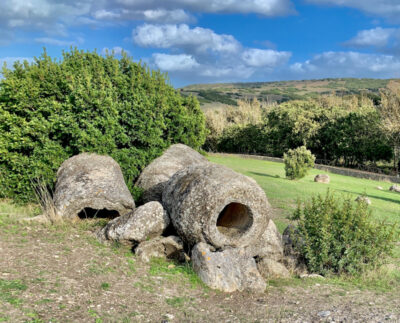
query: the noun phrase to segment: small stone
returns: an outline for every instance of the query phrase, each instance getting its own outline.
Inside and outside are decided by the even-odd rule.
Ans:
[[[173,259],[177,260],[181,262],[187,261],[189,258],[184,252],[182,240],[176,236],[170,236],[168,237],[157,237],[151,240],[142,242],[139,244],[135,250],[135,254],[138,256],[141,261],[145,262],[149,262],[152,257],[160,258]]]
[[[329,311],[321,311],[317,313],[318,316],[323,318],[327,317],[331,315],[331,312]]]
[[[326,278],[318,274],[313,273],[311,274],[302,274],[301,273],[300,278],[304,279],[307,278],[313,278],[324,279]]]
[[[164,315],[165,318],[169,320],[173,320],[174,319],[174,315],[168,313]]]
[[[290,274],[287,268],[282,264],[278,262],[271,259],[265,258],[264,258],[257,262],[257,267],[260,273],[265,279],[276,278],[286,278],[290,277]]]
[[[376,189],[381,190],[383,190],[383,187],[379,186],[377,186]]]
[[[119,241],[124,243],[137,242],[141,242],[151,237],[160,236],[170,223],[168,215],[159,202],[152,201],[138,208],[133,212],[117,218],[109,222],[97,235],[100,241],[104,241],[108,240],[115,241]]]
[[[223,251],[214,251],[212,247],[204,243],[197,243],[193,249],[192,254],[192,262],[194,271],[199,275],[203,282],[211,288],[227,292],[241,291],[246,290],[254,292],[263,292],[267,285],[258,271],[254,258],[248,256],[244,249],[236,248],[230,248]]]
[[[319,174],[315,176],[314,181],[314,182],[323,183],[329,184],[330,183],[330,179],[329,175],[325,174]]]
[[[396,185],[392,185],[389,189],[390,191],[394,191],[395,192],[400,193],[400,186],[395,184]]]
[[[358,196],[355,200],[356,202],[360,202],[365,203],[368,205],[371,205],[371,201],[368,197],[364,196]]]

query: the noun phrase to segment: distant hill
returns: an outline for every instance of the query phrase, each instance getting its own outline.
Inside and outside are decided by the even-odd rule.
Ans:
[[[327,79],[313,80],[291,81],[268,82],[238,83],[197,84],[184,87],[179,90],[184,95],[193,95],[197,96],[203,106],[207,106],[217,104],[237,105],[237,99],[251,99],[256,98],[262,101],[282,103],[282,102],[299,99],[304,99],[321,95],[333,94],[340,95],[347,95],[364,93],[374,99],[378,99],[379,90],[386,87],[390,79],[365,79],[347,78],[333,79],[329,78]]]

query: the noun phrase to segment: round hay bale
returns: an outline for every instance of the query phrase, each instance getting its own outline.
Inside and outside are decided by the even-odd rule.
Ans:
[[[189,167],[175,174],[168,183],[163,194],[163,203],[169,213],[172,222],[179,235],[190,246],[200,242],[205,242],[219,248],[228,246],[237,247],[245,247],[255,242],[262,234],[267,226],[271,209],[264,192],[253,179],[237,173],[223,166],[208,163],[203,165]]]
[[[144,191],[142,198],[145,203],[152,201],[162,201],[162,193],[167,182],[176,172],[189,166],[208,163],[207,159],[196,151],[186,145],[180,144],[176,144],[169,147],[161,156],[156,159],[145,168],[137,180],[136,185]]]
[[[95,154],[84,153],[74,156],[63,162],[57,173],[57,181],[53,200],[58,215],[64,218],[74,219],[78,217],[82,218],[89,217],[101,217],[114,218],[132,211],[135,207],[134,201],[124,181],[123,175],[119,165],[115,160],[108,156],[103,156]]]

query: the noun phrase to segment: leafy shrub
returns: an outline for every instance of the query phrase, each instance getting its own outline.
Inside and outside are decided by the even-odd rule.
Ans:
[[[315,157],[305,146],[302,146],[292,150],[291,149],[286,153],[284,155],[285,173],[287,178],[292,179],[298,179],[302,178],[307,174],[308,170],[314,167]]]
[[[298,244],[298,250],[303,256],[310,271],[324,275],[330,273],[339,273],[357,274],[372,266],[376,266],[382,263],[386,256],[390,254],[396,241],[397,227],[375,222],[371,218],[371,213],[366,203],[359,203],[352,201],[350,197],[341,200],[328,191],[325,196],[318,195],[302,205],[299,203],[292,219],[298,220]]]
[[[56,170],[65,159],[81,152],[91,152],[110,155],[120,164],[129,188],[133,190],[133,181],[147,164],[172,143],[183,143],[198,149],[204,142],[206,133],[204,116],[196,99],[192,97],[183,98],[167,83],[165,75],[148,69],[125,55],[119,60],[110,55],[103,57],[98,54],[71,49],[63,54],[63,60],[53,60],[45,52],[31,64],[17,62],[12,70],[4,68],[2,72],[3,78],[0,83],[0,197],[10,197],[25,201],[32,200],[34,195],[31,187],[31,181],[38,177],[51,187],[54,183]]]

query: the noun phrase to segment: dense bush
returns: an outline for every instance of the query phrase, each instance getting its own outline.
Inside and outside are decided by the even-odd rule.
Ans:
[[[304,177],[308,173],[309,169],[314,168],[315,156],[304,146],[302,146],[292,150],[291,149],[286,153],[284,155],[285,173],[286,177],[292,180],[295,179],[300,179]]]
[[[3,78],[0,83],[0,196],[11,197],[26,201],[32,198],[31,181],[35,178],[40,178],[52,187],[54,183],[56,170],[65,159],[81,152],[92,152],[111,155],[121,166],[128,186],[132,189],[134,179],[145,166],[171,144],[180,142],[198,149],[204,142],[206,133],[204,116],[199,107],[198,101],[194,97],[183,98],[168,84],[163,74],[153,71],[125,56],[118,60],[112,56],[103,57],[95,53],[79,51],[75,49],[63,54],[63,60],[53,60],[45,52],[31,64],[26,63],[16,63],[13,69],[3,69]]]
[[[328,191],[326,196],[317,195],[303,205],[299,204],[293,218],[298,221],[298,250],[304,257],[309,270],[323,275],[330,273],[342,273],[357,274],[368,268],[381,264],[385,257],[390,254],[396,241],[397,227],[379,223],[373,222],[367,203],[351,201],[350,197],[343,200],[337,198]]]
[[[383,160],[390,161],[393,155],[393,150],[387,137],[381,126],[382,122],[377,109],[369,98],[352,96],[345,98],[329,96],[315,99],[288,102],[277,105],[264,106],[257,122],[248,120],[247,124],[242,121],[236,121],[240,126],[240,135],[246,138],[256,136],[264,141],[254,146],[254,140],[249,141],[247,145],[244,140],[240,140],[240,146],[236,150],[232,143],[238,140],[239,130],[232,127],[233,123],[227,123],[223,129],[232,128],[229,131],[214,131],[216,122],[212,122],[224,114],[220,113],[219,115],[207,113],[207,124],[211,130],[206,143],[213,143],[204,148],[216,147],[219,152],[234,152],[251,151],[255,153],[281,157],[289,150],[304,145],[308,147],[317,158],[333,164],[354,167]],[[245,127],[249,125],[256,125],[260,131],[256,134],[254,127]],[[222,118],[226,120],[235,120],[231,118]]]

